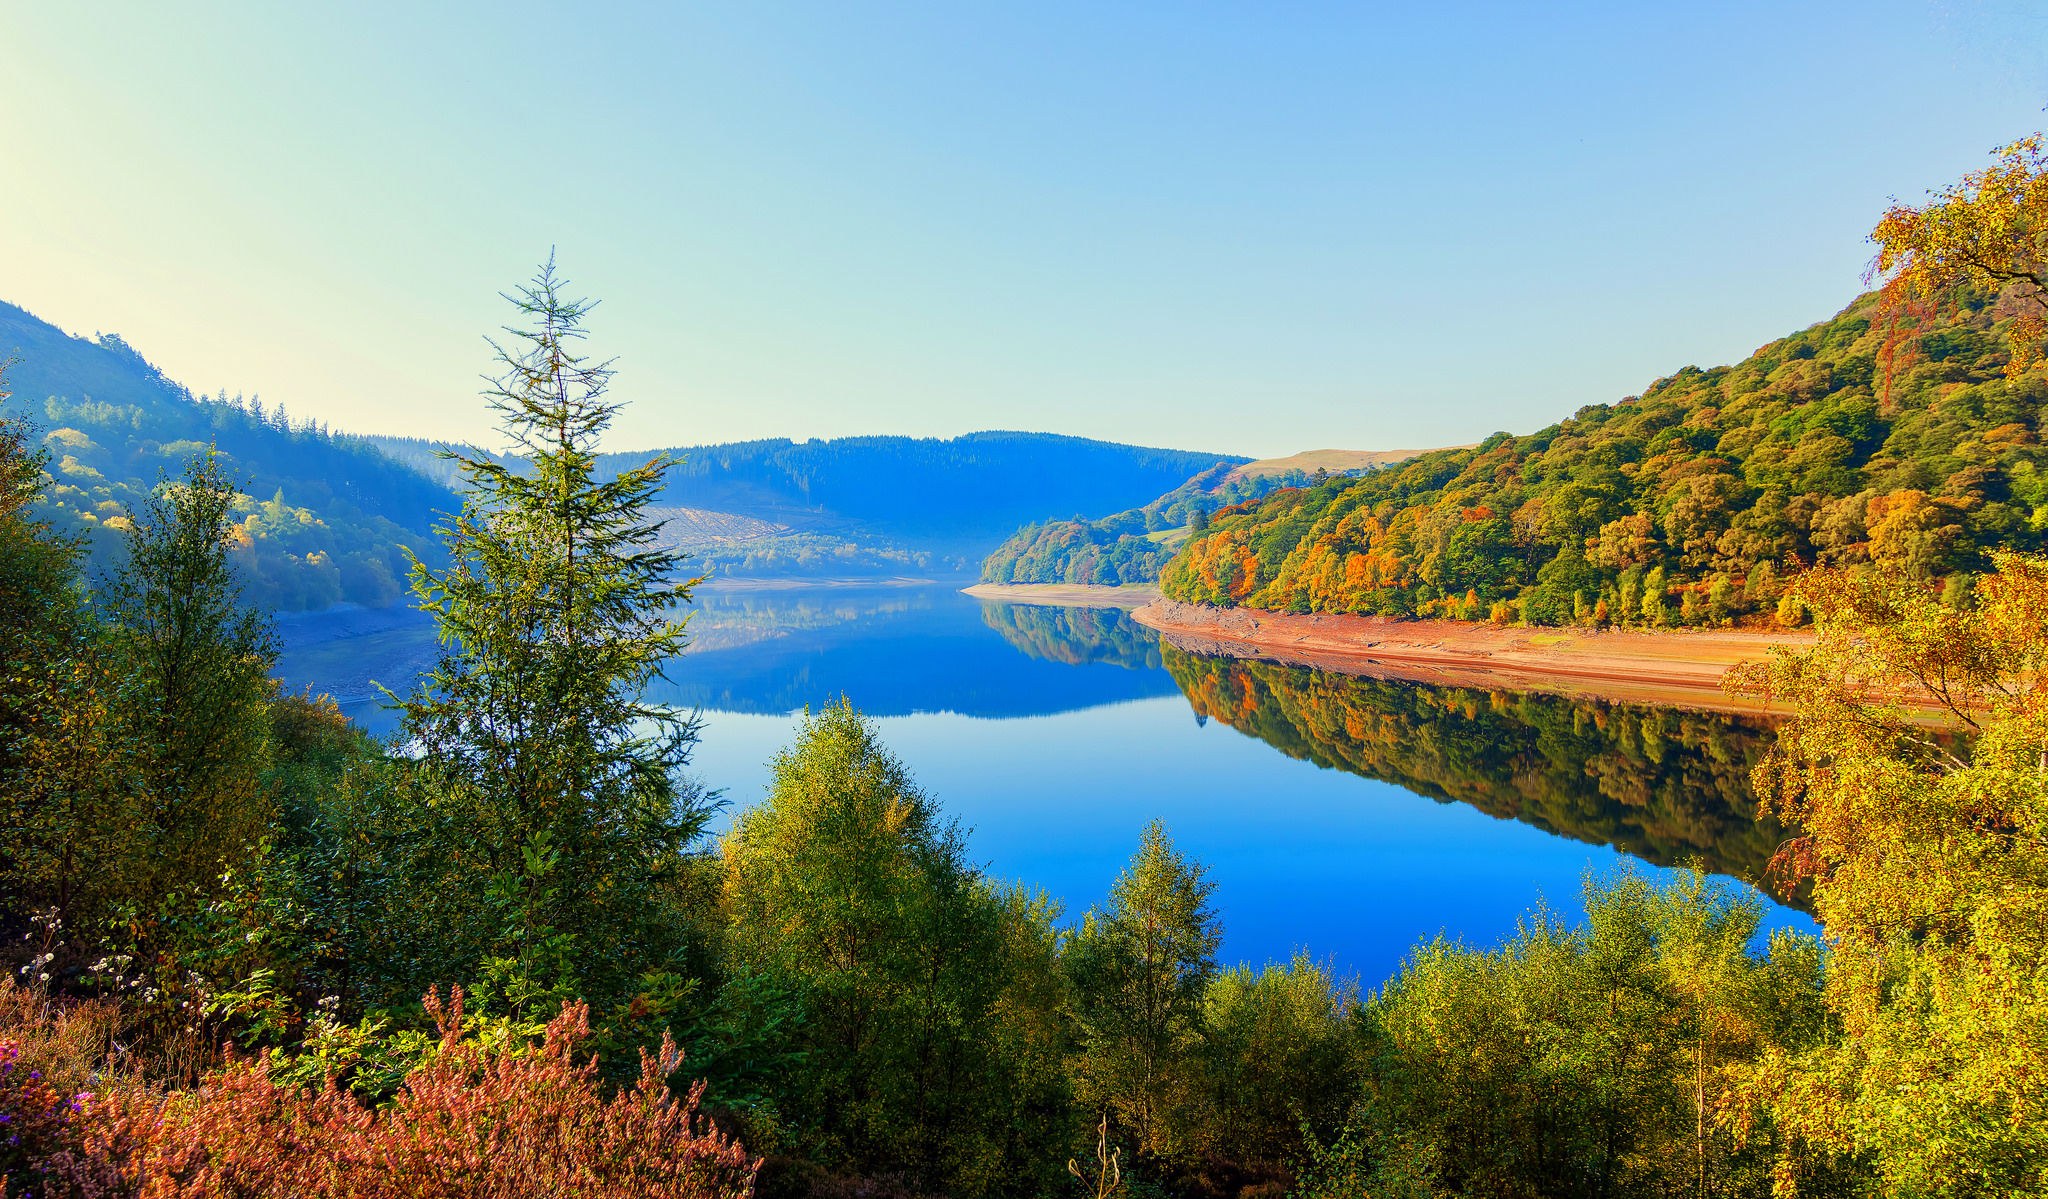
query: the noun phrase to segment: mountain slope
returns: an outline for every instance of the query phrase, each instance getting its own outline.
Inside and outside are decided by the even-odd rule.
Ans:
[[[2048,522],[2048,460],[2038,438],[2048,383],[2038,369],[2009,384],[2002,375],[2010,317],[1990,294],[1972,294],[1913,331],[1887,373],[1878,369],[1885,336],[1874,324],[1874,297],[1862,297],[1833,319],[1772,343],[1733,367],[1687,368],[1616,404],[1590,405],[1556,425],[1522,438],[1499,433],[1474,448],[1439,452],[1364,477],[1281,491],[1219,512],[1163,571],[1161,588],[1173,600],[1259,608],[1568,622],[1707,623],[1772,614],[1779,579],[1817,563],[1855,567],[1875,561],[1933,581],[1979,569],[1992,547],[2040,548]]]
[[[1426,451],[1361,451],[1321,450],[1285,458],[1236,463],[1220,461],[1148,504],[1097,520],[1055,520],[1020,528],[982,562],[981,579],[993,583],[1071,583],[1113,585],[1154,581],[1182,543],[1197,512],[1205,513],[1260,498],[1280,488],[1309,486],[1313,480],[1308,471],[1361,473],[1414,457]]]
[[[407,548],[431,556],[437,549],[429,534],[436,513],[457,506],[448,490],[355,437],[328,433],[253,400],[196,397],[164,376],[117,336],[73,337],[12,305],[0,303],[0,355],[18,358],[8,373],[9,411],[27,416],[42,427],[53,481],[41,500],[40,516],[89,538],[92,569],[104,570],[120,556],[125,506],[138,503],[163,477],[176,477],[192,456],[216,445],[245,493],[236,503],[238,558],[248,574],[251,600],[283,610],[324,607],[340,599],[381,607],[402,596]]]

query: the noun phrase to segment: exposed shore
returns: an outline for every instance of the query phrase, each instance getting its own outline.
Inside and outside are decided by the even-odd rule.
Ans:
[[[1020,603],[1062,606],[1138,608],[1161,601],[1161,594],[1157,584],[1135,584],[1120,586],[1069,584],[994,584],[982,583],[962,589],[964,593],[982,599]]]
[[[1805,648],[1815,642],[1812,632],[1774,633],[1736,630],[1598,631],[1580,628],[1518,628],[1457,621],[1408,621],[1340,614],[1302,615],[1204,607],[1161,599],[1135,611],[1133,617],[1183,649],[1204,654],[1270,660],[1348,674],[1405,679],[1443,685],[1542,691],[1558,694],[1729,712],[1759,712],[1761,702],[1732,700],[1719,689],[1727,667],[1743,660],[1763,660],[1771,647]]]

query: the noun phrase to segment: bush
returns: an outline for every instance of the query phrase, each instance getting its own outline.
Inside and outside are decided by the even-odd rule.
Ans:
[[[233,1064],[193,1091],[162,1094],[131,1078],[82,1107],[78,1148],[52,1156],[44,1166],[51,1182],[95,1195],[114,1188],[170,1199],[287,1194],[315,1199],[523,1199],[559,1196],[604,1199],[744,1196],[758,1168],[738,1143],[707,1127],[697,1111],[702,1083],[678,1100],[666,1085],[681,1056],[667,1039],[658,1053],[642,1051],[639,1079],[606,1102],[600,1096],[596,1059],[577,1064],[573,1051],[589,1034],[585,1005],[565,1004],[538,1045],[462,1037],[462,995],[459,989],[445,1005],[430,993],[426,1003],[443,1033],[438,1052],[409,1074],[390,1107],[372,1111],[331,1079],[315,1093],[274,1079],[270,1055]]]

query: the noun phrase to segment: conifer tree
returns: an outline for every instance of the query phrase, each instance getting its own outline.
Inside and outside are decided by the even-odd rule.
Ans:
[[[450,555],[445,571],[414,560],[412,582],[421,607],[438,618],[444,650],[436,667],[404,705],[404,734],[417,754],[415,780],[441,834],[423,838],[441,932],[424,947],[443,971],[479,965],[504,977],[513,1007],[549,1011],[552,997],[595,996],[663,962],[657,890],[679,850],[702,831],[711,809],[697,789],[678,778],[697,734],[693,720],[640,700],[642,690],[685,645],[685,626],[670,613],[690,598],[690,584],[674,581],[685,556],[659,547],[659,526],[644,515],[673,461],[663,457],[601,480],[595,446],[621,406],[607,397],[612,366],[577,353],[591,301],[567,298],[551,260],[509,301],[528,325],[505,330],[516,340],[492,343],[500,370],[486,391],[513,453],[508,463],[482,451],[448,455],[466,482],[463,510],[438,531]]]

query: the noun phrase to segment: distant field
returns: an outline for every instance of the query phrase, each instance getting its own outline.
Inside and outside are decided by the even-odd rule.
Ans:
[[[1287,457],[1259,460],[1237,467],[1232,474],[1247,477],[1272,474],[1284,474],[1295,469],[1312,474],[1318,467],[1335,474],[1366,467],[1377,467],[1408,460],[1433,451],[1428,449],[1408,449],[1373,451],[1330,449],[1308,451]],[[1471,448],[1466,446],[1443,448]]]

